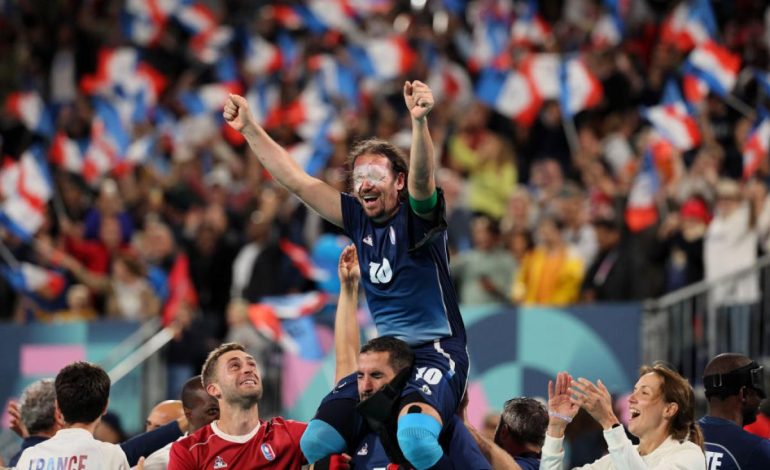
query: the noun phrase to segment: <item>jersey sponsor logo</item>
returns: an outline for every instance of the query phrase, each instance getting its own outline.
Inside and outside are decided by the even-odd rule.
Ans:
[[[276,455],[269,443],[263,443],[261,446],[261,451],[263,455],[268,461],[272,461],[275,459]]]
[[[384,257],[381,263],[371,262],[369,263],[370,271],[369,270],[370,278],[370,282],[373,284],[385,284],[391,281],[393,276],[393,272],[389,260]]]
[[[217,456],[213,465],[214,470],[219,469],[225,468],[228,466],[226,462],[219,456]]]
[[[394,228],[391,226],[389,229],[389,238],[392,245],[395,245],[396,240],[396,236]]]
[[[361,456],[365,456],[368,455],[368,443],[364,443],[364,444],[359,450],[357,453],[357,455]]]
[[[373,240],[371,234],[369,234],[363,238],[362,242],[370,246],[373,246]]]

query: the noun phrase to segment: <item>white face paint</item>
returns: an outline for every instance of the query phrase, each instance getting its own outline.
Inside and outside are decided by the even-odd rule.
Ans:
[[[370,186],[375,186],[387,181],[389,170],[381,165],[366,163],[355,167],[353,171],[353,186],[356,193],[360,194],[364,182],[368,182]]]

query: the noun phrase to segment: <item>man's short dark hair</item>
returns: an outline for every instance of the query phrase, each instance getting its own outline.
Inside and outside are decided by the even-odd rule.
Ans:
[[[202,382],[201,375],[199,375],[191,378],[186,381],[182,388],[180,400],[181,399],[183,408],[187,409],[191,409],[195,407],[196,402],[198,399],[197,392],[204,390]]]
[[[505,404],[501,417],[501,421],[500,426],[505,425],[514,439],[521,443],[533,444],[539,447],[543,446],[548,425],[549,419],[548,413],[544,405],[534,399],[525,397],[519,397],[508,400]]]
[[[55,404],[56,396],[53,379],[41,379],[27,386],[23,392],[19,404],[20,408],[21,420],[30,435],[35,435],[52,429],[55,424]]]
[[[236,343],[225,343],[211,351],[206,359],[202,368],[201,379],[203,387],[206,388],[209,384],[213,383],[216,373],[216,366],[219,358],[226,353],[232,351],[246,351],[243,345]]]
[[[397,373],[404,369],[412,366],[414,362],[414,353],[407,343],[394,337],[386,336],[375,338],[370,340],[361,347],[360,353],[379,352],[389,352],[389,365]]]
[[[104,412],[107,406],[111,382],[106,372],[99,366],[87,362],[77,361],[63,368],[55,378],[55,388],[57,404],[62,413],[65,422],[70,424],[79,423],[91,423],[97,420]]]

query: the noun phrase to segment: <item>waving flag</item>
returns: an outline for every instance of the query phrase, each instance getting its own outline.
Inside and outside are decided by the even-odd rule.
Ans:
[[[248,73],[256,76],[260,76],[277,72],[281,69],[283,61],[281,51],[279,47],[259,36],[254,36],[245,38],[244,45],[244,58],[243,62],[244,70]]]
[[[46,295],[52,297],[58,297],[64,290],[66,283],[64,276],[59,272],[48,269],[26,262],[22,262],[17,266],[10,266],[6,265],[0,266],[0,273],[15,290],[22,293],[31,294],[45,292]]]
[[[550,25],[538,14],[537,4],[537,0],[527,0],[519,3],[520,7],[511,29],[511,39],[514,44],[524,47],[541,46],[546,44],[552,36]]]
[[[316,266],[306,249],[302,246],[294,243],[284,237],[279,242],[279,247],[283,253],[287,256],[298,271],[307,279],[321,282],[327,279],[332,275],[327,271]]]
[[[655,201],[655,196],[660,186],[660,181],[651,148],[648,147],[642,159],[641,166],[638,171],[629,194],[625,216],[625,220],[628,227],[632,232],[638,232],[656,223],[658,219],[658,214]]]
[[[743,175],[744,179],[749,179],[758,171],[762,164],[768,157],[768,152],[770,145],[770,118],[765,115],[751,131],[743,148]]]
[[[51,162],[69,172],[77,174],[81,173],[83,166],[83,148],[74,140],[68,137],[66,133],[58,132],[55,136],[49,150],[49,157]]]
[[[352,46],[350,52],[361,71],[363,75],[379,80],[388,80],[396,78],[410,71],[416,60],[416,53],[411,48],[405,39],[399,36],[390,36],[392,37],[370,39],[361,46]]]
[[[144,46],[152,46],[156,44],[166,29],[169,19],[181,4],[181,0],[127,0],[120,16],[120,22],[124,35],[137,45]]]
[[[506,69],[509,62],[506,54],[510,40],[510,20],[506,12],[482,12],[480,19],[476,22],[476,26],[473,30],[472,47],[464,55],[470,70],[476,71],[489,67],[500,69]]]
[[[229,94],[234,93],[240,93],[240,85],[236,82],[230,82],[228,83],[215,83],[203,85],[194,90],[182,93],[179,98],[182,105],[188,113],[193,115],[208,114],[219,114],[228,98]]]
[[[185,4],[177,10],[175,17],[179,22],[191,35],[189,46],[197,58],[201,61],[208,64],[216,63],[220,58],[224,49],[231,42],[233,35],[232,28],[225,26],[220,26],[214,14],[209,7],[202,3]]]
[[[52,118],[48,109],[40,96],[37,92],[14,92],[7,96],[5,110],[12,116],[20,121],[28,129],[32,132],[49,137],[53,135],[54,129]]]
[[[705,98],[704,87],[722,97],[729,95],[736,84],[737,78],[741,65],[740,57],[731,53],[725,48],[710,40],[697,46],[689,55],[683,67],[686,75],[685,88],[685,95],[690,102],[700,102]]]
[[[353,68],[343,64],[331,54],[320,54],[309,58],[308,65],[309,70],[315,73],[319,83],[320,90],[325,101],[330,102],[336,99],[342,99],[350,106],[357,105],[359,97],[359,89],[356,77]]]
[[[684,0],[673,10],[663,24],[661,34],[661,40],[665,43],[672,44],[683,51],[687,51],[698,45],[706,42],[715,38],[717,31],[716,21],[709,0]]]
[[[24,152],[17,163],[6,159],[0,171],[0,191],[4,200],[0,206],[0,224],[22,240],[30,240],[41,226],[44,221],[46,206],[53,194],[52,180],[47,165],[43,149],[39,146],[34,146]]]
[[[462,104],[468,104],[473,95],[473,89],[471,81],[465,68],[454,62],[444,59],[439,59],[430,68],[431,72],[428,78],[428,84],[433,92],[434,96],[436,100],[445,100]]]
[[[568,118],[583,110],[597,106],[601,101],[603,97],[603,89],[599,81],[588,69],[583,61],[578,58],[570,58],[563,61],[560,70],[560,103],[562,111]]]
[[[625,29],[625,25],[624,18],[630,7],[630,0],[603,0],[605,12],[596,24],[592,32],[592,41],[594,45],[601,47],[616,46],[622,42]]]
[[[355,33],[358,29],[356,25],[356,11],[350,4],[348,0],[310,0],[308,3],[308,9],[320,23],[330,30],[340,31],[347,34]]]
[[[674,81],[670,79],[664,87],[663,97],[660,105],[649,108],[643,108],[641,112],[642,116],[649,121],[660,135],[680,151],[687,151],[699,145],[701,136],[696,122],[690,109],[685,103]]]
[[[93,98],[95,116],[92,122],[90,143],[84,155],[83,172],[84,179],[90,184],[97,184],[103,176],[114,169],[124,158],[131,141],[129,135],[124,127],[117,109],[109,102],[100,98]]]
[[[509,71],[500,71],[486,68],[482,73],[477,85],[476,92],[478,99],[502,114],[516,120],[524,125],[530,125],[537,116],[540,108],[541,102],[535,90],[535,86],[526,75],[513,70]]]
[[[661,135],[670,142],[680,151],[686,151],[692,149],[700,144],[700,133],[696,121],[688,112],[684,103],[677,103],[671,104],[660,105],[642,110],[642,116],[646,118]]]
[[[278,83],[265,80],[256,80],[246,94],[246,98],[258,124],[267,127],[269,122],[275,122],[279,120],[277,116],[279,112],[280,102],[280,92]]]

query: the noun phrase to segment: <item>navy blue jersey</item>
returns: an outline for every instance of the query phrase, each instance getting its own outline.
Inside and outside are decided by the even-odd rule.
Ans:
[[[751,470],[770,469],[770,441],[745,431],[734,422],[709,416],[705,416],[698,421],[704,435],[706,451],[707,470]]]
[[[536,457],[526,456],[515,456],[514,459],[516,463],[520,466],[522,470],[539,470],[540,466],[540,458]]]
[[[491,469],[491,466],[481,453],[477,445],[459,417],[455,416],[446,423],[439,438],[440,443],[444,452],[457,469],[472,470],[480,470]],[[362,439],[352,455],[351,466],[353,470],[385,470],[389,463],[387,455],[376,434],[370,432]]]
[[[448,337],[458,337],[465,341],[465,331],[459,309],[456,293],[450,277],[447,237],[444,223],[443,198],[439,190],[438,212],[434,222],[420,218],[411,209],[408,203],[400,202],[400,207],[392,218],[382,223],[376,223],[366,215],[358,200],[353,196],[343,193],[341,197],[341,205],[345,232],[356,245],[367,302],[380,336],[394,336],[413,346]],[[414,249],[422,240],[429,240],[418,249]]]

